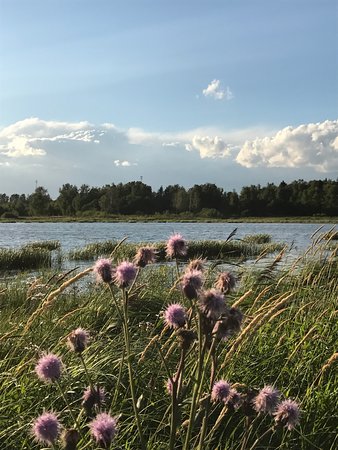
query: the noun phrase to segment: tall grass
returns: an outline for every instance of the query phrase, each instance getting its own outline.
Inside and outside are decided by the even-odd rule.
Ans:
[[[285,396],[294,398],[300,403],[302,411],[301,423],[295,430],[271,429],[271,419],[258,415],[246,419],[241,410],[231,411],[216,404],[211,405],[203,448],[212,450],[274,449],[295,450],[335,450],[338,445],[336,434],[338,389],[335,373],[336,359],[338,278],[337,248],[327,253],[319,244],[312,247],[289,268],[279,268],[278,261],[264,268],[250,267],[236,276],[241,277],[236,291],[228,296],[228,303],[240,307],[245,316],[242,331],[222,344],[216,378],[235,383],[240,392],[270,384],[279,388]],[[73,274],[66,275],[42,273],[41,278],[25,284],[25,277],[0,284],[0,341],[0,384],[1,388],[0,419],[0,449],[37,449],[41,447],[33,441],[30,432],[32,420],[45,409],[58,411],[63,426],[72,426],[72,418],[54,385],[42,386],[35,376],[34,367],[42,351],[50,351],[60,355],[66,368],[61,384],[73,411],[81,411],[81,395],[87,383],[86,374],[77,357],[68,351],[65,344],[67,335],[79,325],[91,333],[91,343],[83,354],[90,374],[107,392],[106,408],[113,415],[120,415],[115,448],[140,449],[128,382],[128,367],[124,350],[123,321],[113,306],[109,289],[95,283],[88,270],[79,287]],[[136,376],[137,405],[143,433],[150,449],[167,449],[170,435],[170,399],[164,386],[168,376],[167,369],[174,374],[180,357],[173,334],[164,327],[160,312],[170,303],[183,301],[180,290],[172,287],[177,280],[174,266],[145,267],[130,294],[129,303],[129,325],[132,367]],[[197,449],[204,406],[201,402],[191,434],[191,447]],[[193,380],[185,386],[187,394],[181,408],[181,425],[189,417]],[[194,370],[196,350],[195,346],[187,359],[185,372],[188,381]],[[176,448],[182,448],[187,430],[186,424],[177,427]],[[217,268],[206,271],[206,287],[212,286],[218,274]],[[81,450],[89,449],[87,433],[77,448]],[[156,342],[160,343],[166,364],[161,360]],[[208,387],[206,381],[202,387],[203,393]],[[68,279],[68,288],[62,288]]]
[[[18,249],[0,249],[0,270],[4,271],[11,270],[22,270],[35,269],[45,267],[51,267],[51,255],[50,251],[44,248],[32,248],[28,246]]]

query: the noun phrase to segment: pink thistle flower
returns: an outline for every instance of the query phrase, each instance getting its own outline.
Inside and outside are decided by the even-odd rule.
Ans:
[[[106,395],[105,396],[105,391],[103,388],[99,387],[89,387],[84,391],[83,395],[82,400],[82,405],[87,412],[90,413],[95,405],[101,406],[105,401]]]
[[[267,385],[263,387],[253,401],[253,406],[255,410],[259,413],[267,413],[271,415],[275,409],[279,401],[280,396],[280,392],[272,386]]]
[[[205,314],[205,316],[211,319],[217,320],[226,310],[226,305],[224,295],[219,291],[215,289],[210,289],[204,293],[200,300],[200,307],[201,311]]]
[[[115,283],[120,287],[128,287],[134,280],[136,276],[137,271],[136,267],[133,263],[126,261],[123,262],[117,266],[114,279]]]
[[[234,275],[229,272],[224,272],[219,274],[218,278],[215,284],[215,287],[225,294],[229,293],[235,286],[236,285],[236,281]]]
[[[227,338],[240,330],[242,321],[243,319],[243,315],[239,309],[231,307],[233,308],[228,309],[225,314],[223,314],[222,320],[216,323],[213,331],[216,333],[219,339],[226,340]]]
[[[274,414],[275,416],[275,420],[276,424],[280,424],[286,427],[290,432],[299,422],[300,412],[299,405],[294,401],[288,399],[283,401],[278,405],[276,410]]]
[[[173,234],[169,239],[166,246],[166,253],[169,258],[176,258],[180,256],[185,256],[187,253],[187,247],[186,242],[183,238],[181,234]]]
[[[228,401],[230,393],[231,386],[228,382],[224,380],[219,380],[221,381],[216,382],[213,387],[212,389],[211,398],[214,402],[221,401],[225,403]]]
[[[203,263],[206,261],[199,258],[193,260],[191,260],[188,265],[187,268],[188,271],[196,270],[202,272],[204,268],[203,265]]]
[[[139,248],[135,256],[134,261],[136,265],[137,266],[142,268],[146,266],[147,264],[151,264],[155,262],[156,260],[156,255],[155,250],[153,247],[147,246]]]
[[[186,311],[184,307],[179,304],[172,304],[167,307],[167,308],[164,313],[164,318],[167,325],[172,328],[179,328],[184,326],[186,322]]]
[[[229,397],[228,395],[227,404],[230,406],[234,409],[238,409],[239,408],[241,404],[242,398],[241,394],[235,389],[234,388],[230,388]]]
[[[189,270],[183,275],[181,285],[182,285],[182,289],[187,298],[191,300],[196,298],[198,294],[198,292],[201,288],[203,284],[202,274],[200,271],[196,270]]]
[[[97,279],[98,281],[102,281],[106,283],[110,283],[112,281],[113,275],[113,269],[112,265],[111,260],[102,258],[95,263],[93,270],[95,274],[96,272]]]
[[[61,375],[62,365],[61,361],[59,357],[53,354],[46,354],[40,358],[35,368],[35,371],[40,380],[47,382],[51,382],[55,381],[59,379]]]
[[[60,430],[60,424],[57,417],[54,413],[49,412],[45,412],[40,416],[36,419],[32,427],[32,432],[35,438],[38,442],[51,445],[55,443],[55,442],[58,437]]]
[[[100,413],[89,425],[91,434],[94,439],[97,443],[99,445],[103,448],[109,448],[110,445],[116,433],[117,429],[117,420],[106,413]]]
[[[73,331],[70,334],[67,339],[67,343],[69,348],[73,351],[77,353],[82,353],[86,348],[88,343],[89,337],[89,335],[87,331],[81,328],[78,328]]]

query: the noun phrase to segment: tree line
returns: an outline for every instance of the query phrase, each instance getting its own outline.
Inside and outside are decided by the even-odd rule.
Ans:
[[[58,197],[53,200],[46,189],[39,185],[31,195],[13,194],[9,196],[5,194],[0,194],[0,217],[7,218],[38,216],[52,216],[131,215],[176,214],[214,218],[262,216],[282,216],[323,215],[334,216],[338,215],[338,181],[325,179],[308,181],[300,180],[294,181],[288,184],[283,181],[278,185],[269,182],[266,186],[254,185],[243,187],[239,193],[232,191],[227,192],[211,183],[196,185],[187,189],[179,185],[170,185],[165,188],[161,187],[155,192],[150,186],[138,181],[106,185],[102,187],[91,187],[85,184],[79,187],[68,183],[60,187]]]

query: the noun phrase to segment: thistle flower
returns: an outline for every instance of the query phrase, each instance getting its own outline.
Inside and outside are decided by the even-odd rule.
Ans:
[[[217,322],[214,328],[214,333],[216,333],[218,338],[225,340],[230,336],[240,330],[241,324],[243,319],[243,315],[239,309],[235,308],[231,308],[226,311],[226,317],[222,318],[222,320]]]
[[[226,305],[224,295],[219,291],[215,289],[210,289],[204,293],[200,300],[200,308],[203,313],[209,318],[216,320],[224,313],[226,309]]]
[[[82,399],[82,405],[88,414],[91,414],[93,407],[96,405],[100,406],[101,405],[105,402],[105,391],[103,388],[96,386],[98,387],[89,387],[84,391]]]
[[[197,297],[198,293],[198,292],[201,288],[203,283],[202,274],[200,271],[196,270],[190,270],[185,273],[182,278],[182,282],[181,283],[182,289],[187,298],[191,300]]]
[[[82,353],[86,348],[88,343],[89,335],[87,331],[81,328],[78,328],[73,331],[70,334],[67,339],[67,343],[69,348],[76,353]]]
[[[253,406],[255,410],[259,413],[267,413],[271,415],[275,409],[279,401],[280,396],[280,392],[272,386],[267,385],[263,387],[253,401]]]
[[[136,266],[143,268],[148,264],[154,263],[156,260],[155,248],[148,246],[145,247],[143,247],[139,248],[135,256],[134,261]]]
[[[114,278],[115,283],[120,287],[128,287],[134,280],[136,276],[137,271],[136,267],[133,263],[126,261],[124,261],[116,267],[116,270]]]
[[[227,404],[233,408],[233,409],[237,409],[239,408],[241,404],[242,398],[241,394],[235,389],[234,388],[230,388],[229,396],[228,397]]]
[[[63,434],[62,435],[62,445],[65,450],[75,450],[77,449],[77,445],[80,439],[80,435],[78,431],[75,429],[68,429],[70,430],[65,430]]]
[[[40,416],[36,419],[32,427],[32,432],[35,438],[38,442],[50,445],[54,444],[54,443],[58,437],[60,430],[60,424],[57,417],[54,413],[50,412],[45,412]]]
[[[181,328],[177,331],[177,337],[180,344],[181,348],[187,351],[191,346],[196,339],[197,339],[197,335],[194,331]]]
[[[221,401],[226,403],[228,401],[230,393],[231,386],[230,385],[227,381],[223,380],[219,380],[219,381],[214,383],[214,385],[212,389],[211,397],[212,401],[217,402],[215,401],[221,402]]]
[[[224,272],[219,274],[218,278],[215,284],[215,287],[225,294],[229,293],[235,286],[236,282],[235,277],[229,272]]]
[[[203,272],[204,266],[203,268],[203,263],[206,261],[199,258],[196,259],[192,260],[191,260],[188,265],[187,267],[187,271],[191,271],[196,270],[202,272]]]
[[[101,448],[109,448],[110,445],[116,433],[117,429],[117,420],[106,413],[102,413],[97,415],[97,416],[89,425],[91,434],[94,439]]]
[[[184,307],[179,304],[172,304],[167,307],[167,308],[164,313],[164,318],[167,325],[172,328],[179,328],[184,326],[186,322],[186,311]]]
[[[176,258],[180,256],[185,256],[187,253],[187,249],[186,242],[183,238],[181,234],[173,234],[169,239],[166,246],[166,253],[169,258]]]
[[[62,365],[61,361],[59,357],[53,354],[46,354],[40,358],[35,368],[35,371],[40,380],[47,382],[51,382],[55,381],[59,379],[61,375]]]
[[[288,399],[281,402],[277,407],[276,411],[274,412],[275,420],[276,424],[280,424],[284,426],[289,430],[292,430],[299,422],[300,412],[299,405],[294,401]]]
[[[96,261],[93,270],[95,274],[96,272],[97,279],[98,281],[102,281],[106,283],[110,283],[112,281],[113,277],[113,269],[112,265],[111,260],[102,258]]]

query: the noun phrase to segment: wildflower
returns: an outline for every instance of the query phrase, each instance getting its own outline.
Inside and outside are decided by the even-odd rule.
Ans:
[[[220,401],[227,402],[228,399],[230,394],[230,389],[231,389],[230,385],[227,381],[221,380],[214,384],[213,389],[212,387],[211,399],[216,402],[216,401]]]
[[[96,273],[98,281],[102,281],[106,283],[110,283],[112,281],[113,275],[113,270],[111,261],[112,260],[100,258],[95,264],[93,269],[94,273]]]
[[[139,248],[136,254],[134,259],[135,265],[142,268],[146,266],[148,264],[154,263],[156,259],[156,256],[155,251],[153,247],[145,246],[147,247],[143,247]]]
[[[181,328],[177,331],[177,335],[181,348],[185,350],[188,350],[193,343],[197,338],[197,336],[195,332],[194,331]]]
[[[187,267],[187,271],[191,271],[196,270],[202,272],[203,270],[203,264],[205,261],[199,258],[193,260],[191,260],[188,265]]]
[[[61,361],[59,357],[53,354],[47,354],[40,358],[35,368],[35,371],[38,377],[43,381],[47,382],[51,382],[55,381],[59,379],[61,375],[61,370],[62,366]]]
[[[222,320],[217,322],[214,328],[214,332],[216,333],[218,338],[224,340],[233,334],[239,331],[240,329],[243,318],[243,315],[239,309],[235,308],[231,308],[226,311],[226,317],[222,318]]]
[[[180,234],[173,234],[169,239],[166,246],[166,253],[168,257],[172,258],[176,258],[180,256],[185,256],[187,253],[187,249],[186,242]]]
[[[289,430],[291,430],[299,423],[300,411],[298,404],[294,401],[288,399],[283,401],[278,405],[276,410],[274,414],[275,416],[275,422],[284,426]]]
[[[229,293],[235,286],[236,282],[235,277],[229,272],[222,272],[224,273],[220,273],[218,278],[215,284],[215,287],[225,294]]]
[[[115,274],[114,280],[119,287],[128,287],[134,280],[136,276],[137,271],[136,267],[133,263],[126,261],[123,262],[117,266]]]
[[[200,302],[200,308],[203,313],[209,318],[217,320],[225,311],[226,309],[225,299],[223,294],[219,291],[215,289],[211,289],[207,291],[202,295]]]
[[[202,274],[200,271],[196,270],[190,270],[185,273],[182,278],[182,282],[181,283],[183,291],[187,298],[191,300],[197,297],[198,293],[198,292],[201,288],[203,283]]]
[[[67,343],[70,349],[76,353],[82,353],[86,348],[88,343],[89,335],[87,331],[81,328],[77,328],[77,329],[71,332],[67,339]]]
[[[240,406],[242,398],[241,394],[235,389],[234,388],[230,388],[227,404],[233,408],[234,409],[238,409]]]
[[[267,385],[259,391],[258,395],[254,398],[253,402],[253,406],[256,411],[260,413],[260,412],[265,413],[272,414],[276,407],[279,401],[280,396],[280,392],[272,386]]]
[[[50,412],[45,412],[35,420],[32,429],[33,434],[36,440],[41,443],[52,445],[56,440],[59,434],[60,430],[60,424],[57,417],[54,413]]]
[[[80,438],[79,432],[75,429],[68,429],[70,430],[65,430],[63,434],[62,435],[62,440],[63,448],[66,450],[76,450],[77,448],[77,443],[79,442]]]
[[[96,442],[103,448],[109,448],[110,445],[116,433],[117,429],[117,420],[106,413],[100,413],[89,425],[91,434]]]
[[[167,307],[167,308],[164,313],[164,318],[167,325],[172,328],[179,328],[184,326],[186,322],[186,311],[184,307],[179,304],[172,304]]]
[[[88,414],[89,414],[93,411],[92,410],[95,405],[101,406],[100,405],[105,402],[105,392],[103,388],[97,387],[89,387],[84,391],[83,395],[82,400],[82,405]]]

